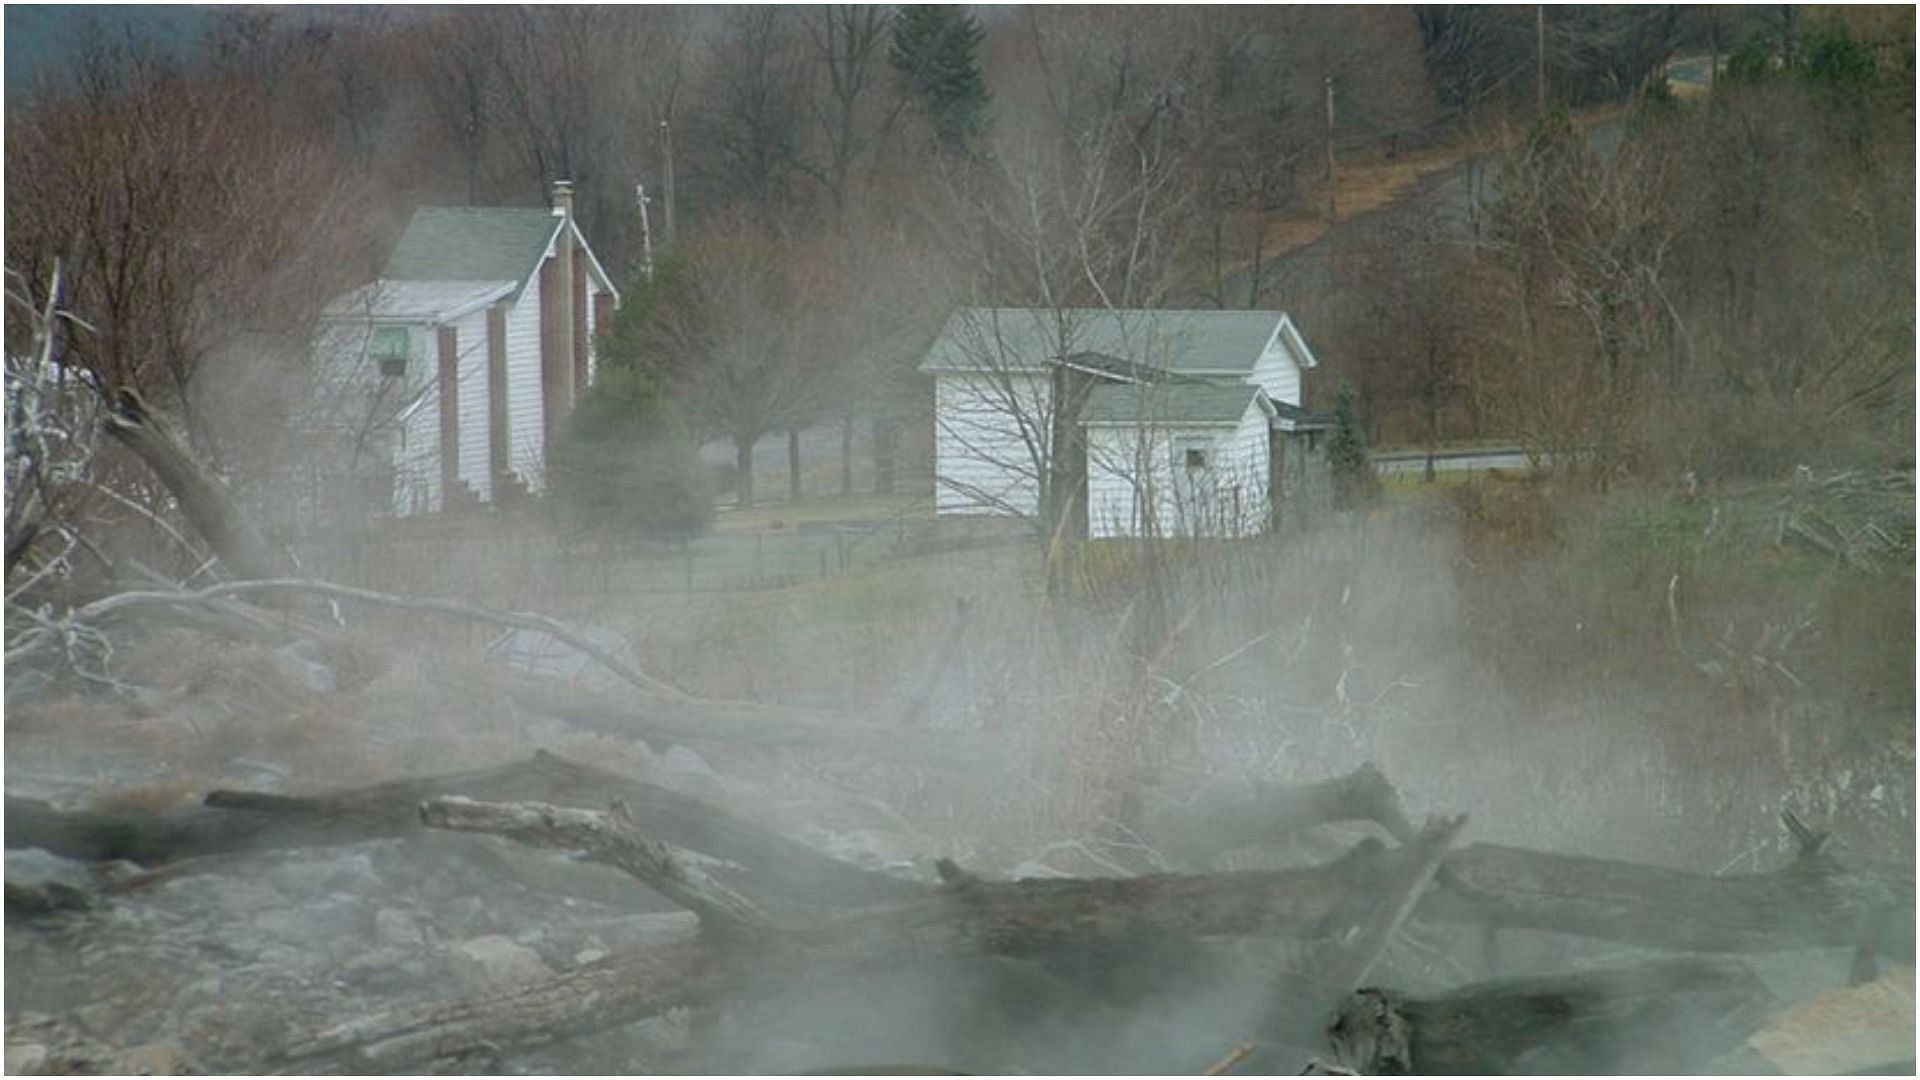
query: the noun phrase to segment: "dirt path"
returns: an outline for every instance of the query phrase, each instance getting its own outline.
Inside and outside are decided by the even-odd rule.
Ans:
[[[1331,224],[1326,214],[1327,187],[1323,181],[1310,188],[1297,210],[1267,217],[1261,258],[1271,261],[1302,250],[1324,237],[1333,225],[1392,206],[1412,193],[1427,179],[1462,166],[1474,156],[1499,153],[1517,143],[1525,131],[1504,123],[1489,130],[1460,133],[1445,143],[1421,150],[1391,154],[1378,150],[1350,153],[1339,162],[1334,192],[1335,216]],[[1611,105],[1578,111],[1573,122],[1584,130],[1618,119],[1625,111],[1625,105]],[[1245,274],[1251,267],[1251,258],[1232,265],[1230,275]]]

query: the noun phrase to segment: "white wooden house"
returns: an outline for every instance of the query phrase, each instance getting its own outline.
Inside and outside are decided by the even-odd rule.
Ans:
[[[379,278],[333,301],[323,314],[316,350],[315,399],[305,424],[331,447],[328,461],[314,463],[316,489],[348,480],[360,490],[360,502],[402,516],[503,501],[543,489],[549,441],[594,376],[593,335],[616,307],[619,294],[572,217],[570,184],[555,184],[552,208],[432,207],[416,210]]]
[[[1302,375],[1318,363],[1289,316],[1280,312],[969,308],[955,312],[920,366],[934,378],[936,510],[941,515],[1036,515],[1057,442],[1084,456],[1083,489],[1073,494],[1085,506],[1087,534],[1094,537],[1151,535],[1245,536],[1268,528],[1290,511],[1302,513],[1326,499],[1326,419],[1302,408]]]

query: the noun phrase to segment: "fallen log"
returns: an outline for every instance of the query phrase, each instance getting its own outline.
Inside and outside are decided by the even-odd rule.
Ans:
[[[1267,935],[1316,938],[1365,916],[1365,901],[1418,876],[1420,856],[1370,843],[1336,863],[1303,870],[1091,880],[1060,879],[989,882],[948,868],[946,888],[930,897],[848,911],[830,918],[782,927],[745,949],[728,948],[725,939],[610,961],[619,974],[593,969],[496,997],[355,1022],[352,1039],[337,1033],[317,1044],[325,1053],[286,1061],[296,1068],[398,1068],[421,1063],[400,1055],[402,1047],[431,1048],[439,1055],[505,1050],[642,1019],[671,1007],[694,1007],[802,986],[809,979],[851,974],[927,954],[1045,957],[1117,947],[1151,948],[1188,937]],[[1451,1032],[1428,1051],[1430,1062],[1460,1061],[1467,1071],[1546,1068],[1609,1024],[1652,1022],[1660,994],[1701,993],[1709,1004],[1741,1005],[1749,1000],[1743,964],[1705,958],[1662,976],[1590,976],[1590,983],[1484,984],[1414,1014]],[[1509,1061],[1476,1041],[1529,1016],[1543,1034]],[[1445,885],[1428,890],[1414,909],[1479,922],[1485,915],[1446,896]],[[1796,948],[1833,934],[1814,930],[1810,911],[1780,924],[1793,933],[1767,948]],[[570,1012],[556,1004],[577,995],[580,1007]],[[1281,1031],[1298,1029],[1294,1016],[1279,1019]]]
[[[312,797],[214,791],[202,807],[168,814],[69,812],[9,797],[5,843],[95,861],[125,858],[150,867],[184,857],[258,848],[347,842],[418,830],[417,806],[435,795],[461,795],[491,801],[603,806],[622,798],[651,833],[672,844],[736,864],[727,881],[763,902],[842,908],[922,895],[925,886],[852,866],[686,796],[539,752],[529,762]],[[1450,852],[1412,913],[1415,919],[1554,931],[1639,946],[1703,952],[1759,952],[1863,946],[1900,963],[1912,963],[1914,868],[1814,852],[1775,872],[1719,877],[1642,864],[1476,843]],[[1376,842],[1337,862],[1296,872],[1299,909],[1324,918],[1343,881],[1378,889],[1390,884],[1386,850]],[[1018,887],[1040,896],[1055,882],[1022,882]],[[979,882],[987,890],[1012,886]]]
[[[1341,995],[1357,988],[1384,951],[1435,877],[1455,836],[1465,825],[1466,817],[1432,819],[1414,840],[1403,860],[1404,868],[1390,890],[1383,894],[1365,920],[1346,936],[1319,981]]]
[[[1915,943],[1912,911],[1915,883],[1913,867],[1816,853],[1777,871],[1721,877],[1624,861],[1548,853],[1490,844],[1475,844],[1449,854],[1440,888],[1429,893],[1417,911],[1421,917],[1446,921],[1491,922],[1501,927],[1546,930],[1646,947],[1699,952],[1767,952],[1811,948],[1860,946],[1910,965]]]
[[[694,912],[706,934],[735,940],[762,936],[772,928],[771,921],[755,904],[713,879],[689,855],[640,832],[625,801],[616,800],[607,814],[536,804],[489,804],[458,796],[435,798],[420,805],[421,822],[432,828],[495,834],[532,845],[583,851],[591,858],[627,872],[672,901]]]
[[[1036,957],[1116,945],[1150,946],[1187,937],[1270,934],[1314,937],[1343,917],[1352,920],[1354,899],[1367,897],[1428,854],[1383,851],[1376,844],[1356,857],[1313,869],[1196,876],[1154,875],[1133,878],[985,881],[944,864],[945,887],[916,899],[864,907],[769,928],[756,923],[741,934],[728,904],[696,899],[704,933],[694,942],[615,959],[505,994],[355,1020],[291,1048],[271,1065],[297,1071],[410,1070],[429,1062],[454,1063],[479,1053],[509,1051],[640,1019],[670,1009],[739,1001],[935,954]],[[614,833],[639,830],[630,817],[526,805],[490,806],[436,800],[421,808],[424,821],[458,820],[462,829],[487,829],[540,845],[603,851]],[[656,858],[620,862],[620,866],[657,890],[672,871]],[[558,1003],[577,998],[579,1007],[569,1012]],[[631,846],[631,837],[610,841],[615,848]]]
[[[872,903],[918,894],[925,887],[848,864],[677,792],[586,766],[540,751],[527,761],[469,772],[393,782],[319,796],[296,796],[234,791],[212,791],[201,806],[165,813],[62,811],[34,801],[8,797],[5,842],[8,848],[40,847],[68,857],[94,861],[125,859],[152,867],[186,858],[249,850],[345,843],[408,834],[422,828],[417,809],[424,800],[448,794],[493,800],[603,805],[620,798],[661,839],[730,864],[717,870],[735,886],[786,905],[833,907]]]
[[[1110,948],[1147,948],[1199,937],[1273,935],[1320,939],[1348,926],[1365,925],[1345,966],[1336,962],[1328,978],[1354,978],[1408,909],[1481,922],[1485,913],[1441,886],[1422,891],[1457,823],[1442,823],[1412,849],[1389,850],[1371,840],[1337,862],[1307,869],[1208,875],[1152,875],[1132,878],[986,881],[943,863],[944,888],[931,895],[768,928],[746,936],[751,948],[733,947],[743,934],[703,937],[697,950],[621,959],[626,976],[573,975],[514,994],[358,1023],[353,1040],[329,1039],[325,1060],[299,1060],[302,1068],[394,1066],[400,1058],[361,1056],[369,1046],[384,1056],[410,1039],[441,1052],[471,1053],[462,1031],[486,1032],[492,1048],[513,1048],[517,1031],[537,1040],[633,1021],[664,1008],[733,1001],[933,954],[1045,957]],[[1588,983],[1492,984],[1407,1015],[1460,1030],[1428,1052],[1432,1061],[1459,1059],[1491,1068],[1500,1062],[1473,1048],[1479,1033],[1532,1016],[1542,1031],[1537,1056],[1505,1062],[1522,1068],[1554,1062],[1606,1023],[1647,1020],[1660,993],[1702,993],[1710,1004],[1747,1003],[1745,967],[1729,961],[1701,960],[1671,971],[1582,976]],[[1766,948],[1795,948],[1830,932],[1816,930],[1814,912],[1778,922],[1790,939],[1764,942]],[[592,996],[561,1025],[550,1003],[578,979]],[[575,846],[584,834],[515,825],[507,830],[540,843]],[[488,808],[499,823],[556,821],[545,807]],[[1668,880],[1678,872],[1610,863],[1617,881]],[[1655,937],[1641,924],[1588,923],[1583,928],[1600,936],[1628,930]],[[607,826],[587,811],[577,816],[589,840]],[[1485,888],[1488,860],[1468,858],[1474,881]],[[1756,875],[1763,896],[1780,874],[1808,874],[1799,866],[1773,875]],[[1521,853],[1551,872],[1563,857]],[[645,880],[660,867],[644,862],[636,875]]]
[[[1778,1006],[1773,996],[1746,965],[1728,958],[1683,957],[1559,976],[1510,979],[1477,983],[1428,997],[1413,997],[1382,989],[1360,989],[1340,1003],[1327,1035],[1337,1064],[1362,1074],[1579,1074],[1703,1072],[1743,1042]]]

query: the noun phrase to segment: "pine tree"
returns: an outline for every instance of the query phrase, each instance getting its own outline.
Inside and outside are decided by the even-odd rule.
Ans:
[[[671,375],[647,348],[650,322],[663,307],[679,302],[682,281],[678,262],[665,260],[652,280],[632,282],[627,302],[600,334],[598,377],[559,432],[547,463],[556,522],[573,533],[622,539],[684,541],[706,532],[714,517],[711,475],[699,458],[695,440],[667,397],[665,387]]]
[[[950,5],[903,5],[896,15],[890,60],[908,92],[921,105],[943,147],[959,149],[983,127],[989,97],[976,55],[985,31],[965,7]]]
[[[1329,445],[1328,453],[1332,476],[1335,508],[1344,509],[1356,506],[1370,499],[1377,492],[1377,481],[1370,463],[1366,437],[1357,417],[1352,387],[1343,383],[1337,395],[1334,413],[1334,428]]]

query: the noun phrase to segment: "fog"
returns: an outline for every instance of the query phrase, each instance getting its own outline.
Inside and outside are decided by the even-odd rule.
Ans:
[[[6,759],[8,1072],[985,1073],[1847,1071],[1911,1067],[1914,819],[1912,25],[1868,12],[1679,7],[1656,9],[453,8],[218,11],[157,33],[48,8],[30,27],[62,61],[11,75],[7,145]]]

